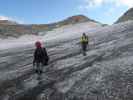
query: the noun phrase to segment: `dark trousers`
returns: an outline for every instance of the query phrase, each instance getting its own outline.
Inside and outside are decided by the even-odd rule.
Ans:
[[[82,52],[84,56],[86,55],[87,47],[88,44],[86,43],[82,43]]]
[[[43,70],[43,65],[44,67],[43,63],[37,62],[35,65],[35,72],[40,75],[42,74]]]

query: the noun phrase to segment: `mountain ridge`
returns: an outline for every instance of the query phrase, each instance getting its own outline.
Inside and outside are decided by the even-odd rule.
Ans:
[[[115,23],[117,23],[124,22],[129,20],[133,20],[133,8],[131,8],[123,14]]]
[[[44,31],[49,31],[54,29],[65,25],[69,25],[71,24],[73,25],[79,23],[88,22],[92,22],[100,24],[100,23],[87,17],[83,15],[75,15],[77,16],[72,16],[65,19],[61,21],[53,23],[47,24],[19,24],[11,22],[13,23],[12,25],[10,21],[6,21],[6,23],[3,23],[3,21],[0,21],[0,37],[6,38],[7,37],[18,37],[22,35],[29,34],[38,35],[38,33],[43,31],[46,32]]]

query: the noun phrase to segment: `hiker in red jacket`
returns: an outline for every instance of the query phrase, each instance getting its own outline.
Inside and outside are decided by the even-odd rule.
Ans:
[[[35,44],[36,48],[34,54],[33,66],[36,66],[36,71],[35,69],[36,73],[41,74],[42,74],[43,70],[43,66],[44,66],[48,65],[49,57],[45,48],[43,47],[42,46],[41,42],[39,41],[38,40]]]

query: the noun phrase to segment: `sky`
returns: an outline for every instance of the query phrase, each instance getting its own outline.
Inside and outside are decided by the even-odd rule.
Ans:
[[[111,24],[115,22],[118,18],[130,8],[133,7],[133,0],[0,0],[0,20],[12,20],[20,23],[29,24],[45,24],[59,21],[71,16],[81,14],[86,16],[90,18],[105,24]]]

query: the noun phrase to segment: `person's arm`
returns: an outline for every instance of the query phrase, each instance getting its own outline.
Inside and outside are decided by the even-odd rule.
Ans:
[[[83,40],[82,41],[82,37],[80,37],[80,44],[82,44]]]
[[[50,61],[49,60],[49,57],[46,49],[44,48],[43,47],[44,55],[46,62]]]

